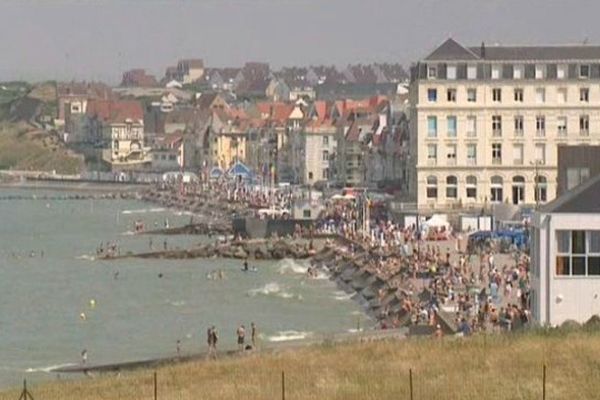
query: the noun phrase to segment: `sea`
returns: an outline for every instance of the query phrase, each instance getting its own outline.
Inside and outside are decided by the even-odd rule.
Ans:
[[[354,330],[359,322],[364,328],[373,323],[362,312],[361,308],[324,275],[314,279],[306,279],[307,262],[290,260],[250,262],[259,272],[242,272],[240,260],[219,259],[153,260],[129,258],[110,261],[96,259],[96,250],[108,242],[116,243],[121,253],[146,251],[161,248],[166,244],[169,248],[185,247],[214,240],[205,236],[158,236],[136,235],[132,233],[136,221],[142,221],[148,229],[164,226],[166,219],[171,227],[188,223],[191,215],[132,200],[62,200],[69,192],[22,189],[0,189],[0,199],[10,196],[24,196],[21,200],[0,200],[0,389],[21,385],[24,378],[33,383],[64,378],[52,372],[53,368],[80,364],[82,351],[86,349],[88,365],[142,360],[175,355],[178,339],[182,355],[196,353],[206,350],[206,329],[213,325],[218,329],[221,349],[235,349],[236,328],[243,323],[247,329],[253,321],[258,328],[260,345],[264,345]],[[224,279],[209,279],[219,274],[210,272],[223,270]]]

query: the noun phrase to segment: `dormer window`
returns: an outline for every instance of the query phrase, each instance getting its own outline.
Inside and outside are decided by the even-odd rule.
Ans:
[[[515,65],[513,69],[513,79],[523,79],[524,75],[524,65]]]
[[[447,68],[447,79],[450,80],[456,80],[457,76],[457,69],[456,65],[448,65]]]
[[[428,69],[428,79],[436,79],[437,77],[437,68],[434,66],[429,66]]]
[[[545,75],[545,65],[535,65],[535,79],[544,79]]]
[[[579,66],[579,78],[581,78],[586,79],[590,77],[590,66],[586,64],[584,64]]]
[[[468,65],[467,68],[467,79],[472,80],[477,79],[477,69],[476,65]]]
[[[501,66],[499,65],[492,65],[491,74],[491,78],[494,79],[500,79],[501,75]]]

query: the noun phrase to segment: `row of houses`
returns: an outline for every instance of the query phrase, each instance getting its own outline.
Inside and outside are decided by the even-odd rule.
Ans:
[[[394,94],[400,84],[408,79],[408,75],[400,64],[379,63],[350,65],[340,71],[334,66],[286,67],[274,72],[268,63],[256,62],[246,62],[243,67],[221,68],[206,68],[202,59],[185,59],[179,61],[176,66],[168,67],[164,76],[160,81],[142,69],[135,69],[124,72],[120,87],[149,87],[191,85],[199,89],[223,92],[230,92],[241,98],[266,98],[276,101],[295,101],[301,98],[312,100],[318,98],[333,99],[337,97],[365,97],[372,94]]]

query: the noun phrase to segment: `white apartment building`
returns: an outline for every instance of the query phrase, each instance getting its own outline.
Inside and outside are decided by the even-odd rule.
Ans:
[[[496,46],[465,47],[452,39],[448,40],[411,68],[411,83],[410,154],[415,161],[410,176],[409,187],[420,209],[463,207],[480,207],[495,203],[531,204],[550,201],[556,196],[557,144],[598,144],[600,140],[600,45],[518,47]]]
[[[329,124],[310,124],[305,127],[303,134],[305,139],[304,152],[304,175],[303,179],[306,184],[313,184],[320,181],[327,181],[333,177],[333,157],[336,152],[337,146],[336,136],[337,130],[335,125]]]

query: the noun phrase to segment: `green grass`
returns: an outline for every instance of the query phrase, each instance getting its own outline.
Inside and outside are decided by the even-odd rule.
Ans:
[[[286,399],[337,399],[341,400],[386,399],[409,399],[409,369],[413,374],[414,398],[431,400],[478,399],[494,400],[517,399],[542,399],[542,365],[547,365],[547,399],[594,399],[600,392],[600,335],[580,332],[553,334],[530,334],[435,340],[431,338],[414,340],[318,346],[275,354],[256,354],[213,362],[186,363],[158,369],[158,399],[207,399],[281,399],[281,370],[286,373]],[[152,371],[138,371],[118,377],[110,376],[47,383],[31,388],[33,396],[38,399],[90,400],[111,399],[152,399]],[[0,400],[19,398],[17,389],[0,394]]]

